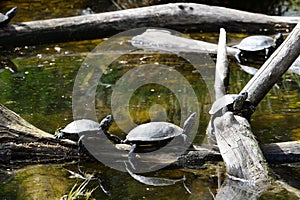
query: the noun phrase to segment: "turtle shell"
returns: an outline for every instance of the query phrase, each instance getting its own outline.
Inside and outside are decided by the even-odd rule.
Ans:
[[[274,40],[272,37],[261,35],[253,35],[255,36],[250,36],[243,39],[239,44],[234,46],[235,47],[241,50],[248,51],[258,51],[272,47],[275,47],[276,45]]]
[[[165,122],[151,122],[149,123],[143,124],[136,127],[130,131],[126,137],[126,140],[132,142],[148,142],[146,141],[152,142],[166,140],[180,135],[183,133],[183,129],[176,125],[171,123]]]
[[[65,133],[70,134],[77,134],[86,131],[95,131],[99,130],[99,128],[100,124],[92,120],[86,119],[79,119],[81,120],[76,120],[68,124],[64,129],[63,129],[59,131]]]
[[[235,99],[240,95],[237,94],[228,94],[218,99],[214,102],[210,111],[209,110],[209,114],[211,114],[211,115],[216,113],[224,107],[228,105],[233,103]]]

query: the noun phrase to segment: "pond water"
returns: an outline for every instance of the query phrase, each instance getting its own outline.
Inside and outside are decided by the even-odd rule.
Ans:
[[[184,121],[183,115],[195,110],[199,112],[199,127],[192,143],[201,144],[205,138],[205,130],[210,117],[208,113],[212,102],[207,84],[213,80],[214,68],[214,62],[198,63],[202,70],[204,67],[207,74],[202,74],[183,57],[175,54],[138,53],[136,54],[124,54],[103,68],[104,73],[96,87],[95,100],[96,116],[98,121],[113,111],[111,106],[114,101],[124,98],[122,94],[133,94],[123,108],[128,108],[130,117],[134,123],[139,124],[150,121],[152,117],[169,121],[179,125]],[[15,49],[1,49],[2,54],[0,58],[2,67],[0,74],[0,85],[1,91],[0,102],[20,115],[35,126],[49,133],[53,133],[73,120],[72,104],[74,83],[79,70],[89,53],[99,45],[103,44],[107,39],[13,48]],[[212,194],[216,194],[218,186],[218,181],[224,181],[224,167],[222,163],[217,163],[208,164],[197,170],[188,169],[178,170],[161,170],[146,174],[150,176],[178,179],[185,175],[186,179],[185,184],[192,191],[190,195],[181,182],[165,187],[147,186],[136,181],[126,173],[109,168],[100,163],[81,163],[83,171],[91,173],[97,172],[106,188],[110,191],[111,196],[106,195],[99,187],[98,181],[91,181],[88,185],[87,190],[91,190],[97,187],[92,196],[96,199],[213,199]],[[259,143],[269,143],[296,140],[300,140],[300,82],[299,75],[291,74],[286,74],[268,94],[258,106],[252,118],[252,127]],[[66,169],[78,171],[77,164],[71,163],[64,165],[37,165],[25,167],[19,170],[5,169],[0,173],[0,199],[58,199],[63,195],[68,193],[76,182],[80,184],[83,180],[71,178]],[[57,1],[39,1],[29,2],[17,1],[0,1],[1,12],[17,4],[21,9],[13,22],[71,16],[76,15],[88,7],[98,9],[89,1],[72,1],[72,3]],[[128,73],[139,69],[148,64],[167,67],[169,73],[178,72],[184,79],[178,84],[175,74],[166,81],[171,85],[179,85],[172,90],[153,81],[141,86],[134,90],[116,90],[116,85]],[[298,165],[287,165],[283,166],[271,166],[278,178],[284,180],[294,187],[300,189],[300,169]],[[243,71],[234,63],[230,63],[231,68],[229,93],[238,93],[252,76]],[[278,186],[262,195],[261,199],[297,199],[294,195],[279,187]],[[126,135],[122,130],[130,129],[130,123],[121,117],[122,112],[119,112],[118,124],[114,123],[109,131],[124,139]],[[148,70],[146,74],[126,78],[125,82],[128,89],[130,85],[141,80],[158,80],[156,76],[157,72],[153,74]],[[192,38],[216,43],[218,39],[218,34],[210,33],[195,33],[184,35]],[[228,43],[233,44],[237,42],[246,35],[232,34],[228,33]],[[106,5],[107,10],[113,10],[113,4],[101,0],[102,5]],[[185,97],[182,101],[178,100],[178,95]],[[197,103],[193,100],[192,95],[196,95]],[[195,93],[188,93],[190,88]],[[119,98],[112,99],[112,94]],[[185,85],[185,79],[190,85]],[[128,41],[123,37],[122,42]],[[84,77],[90,80],[88,76]]]

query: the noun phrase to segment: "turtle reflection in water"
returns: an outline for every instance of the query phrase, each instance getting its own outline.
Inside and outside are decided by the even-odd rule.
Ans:
[[[258,57],[256,56],[260,54],[260,53],[264,55],[264,59],[268,58],[273,52],[283,41],[283,37],[281,33],[279,33],[275,35],[274,40],[272,37],[261,35],[255,35],[244,38],[240,43],[232,47],[238,48],[240,50],[235,56],[238,63],[242,63],[242,57],[245,61],[248,57],[254,56],[256,60]]]
[[[140,125],[131,130],[126,137],[123,143],[132,144],[131,150],[128,155],[128,161],[133,169],[135,169],[134,162],[135,164],[135,156],[134,152],[144,152],[153,151],[165,145],[173,139],[179,139],[182,146],[176,148],[188,147],[189,143],[187,134],[191,131],[197,117],[197,113],[192,113],[185,121],[182,128],[174,124],[166,122],[152,122]],[[191,192],[185,184],[185,177],[178,179],[170,179],[155,177],[147,177],[135,174],[133,172],[126,164],[126,162],[124,162],[127,172],[136,180],[144,184],[155,186],[163,186],[172,185],[178,182],[183,182],[184,187],[190,194]]]

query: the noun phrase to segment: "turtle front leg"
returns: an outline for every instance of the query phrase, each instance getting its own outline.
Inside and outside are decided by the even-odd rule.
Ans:
[[[78,154],[80,155],[84,153],[85,152],[85,148],[82,142],[82,140],[85,136],[86,135],[81,135],[83,136],[80,136],[77,142],[78,146]]]
[[[133,144],[130,151],[129,150],[128,157],[128,161],[133,169],[136,170],[135,165],[134,167],[134,163],[136,163],[136,153],[135,155],[134,151],[136,147],[136,144]]]
[[[108,132],[104,132],[104,133],[108,139],[114,143],[115,144],[121,144],[122,142],[122,141],[118,136],[111,134]]]
[[[266,59],[270,56],[271,52],[269,48],[266,48],[265,51],[265,59]]]

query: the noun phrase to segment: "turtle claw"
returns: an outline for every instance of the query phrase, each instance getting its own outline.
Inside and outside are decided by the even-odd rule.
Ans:
[[[238,63],[241,63],[241,55],[242,57],[241,52],[240,50],[239,52],[234,55],[234,56]]]
[[[63,137],[63,133],[61,132],[58,134],[54,135],[55,139],[62,139]]]

